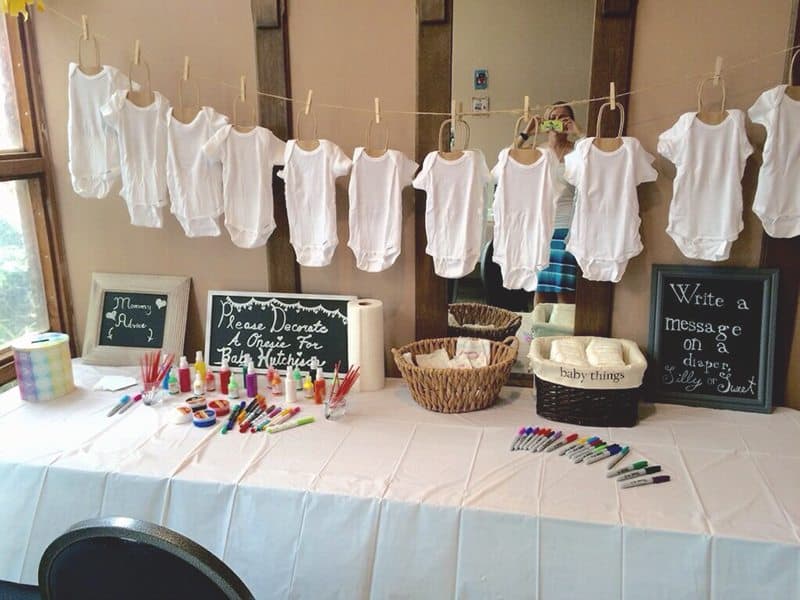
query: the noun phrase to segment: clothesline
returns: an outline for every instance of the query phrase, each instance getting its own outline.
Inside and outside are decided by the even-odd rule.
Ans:
[[[702,72],[627,91],[615,93],[616,98],[631,96],[664,88],[714,75],[714,72]],[[765,54],[754,56],[740,62],[725,65],[724,71],[728,72],[740,69],[773,57],[800,49],[800,45],[795,45]],[[397,110],[393,109],[381,109],[382,114],[449,117],[451,112]],[[374,108],[361,107],[315,102],[314,107],[336,110],[342,110],[355,112],[374,113]],[[507,109],[496,109],[474,113],[467,111],[458,113],[462,116],[467,116],[499,114],[520,115],[524,113],[524,108],[509,108]],[[256,89],[256,95],[279,101],[302,104],[306,103],[306,98],[297,98],[264,92]],[[564,103],[574,106],[587,105],[596,102],[604,102],[608,100],[609,96],[594,97],[568,100]],[[48,6],[45,14],[51,13],[82,30],[82,25],[80,21],[72,18],[52,7]],[[198,75],[197,79],[238,91],[240,86]],[[548,105],[533,105],[528,108],[532,112],[545,109]],[[93,36],[112,43],[112,39],[104,35],[94,33]]]

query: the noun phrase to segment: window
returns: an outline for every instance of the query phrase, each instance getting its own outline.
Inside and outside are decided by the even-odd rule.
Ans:
[[[10,345],[14,339],[29,333],[57,330],[72,334],[72,326],[64,265],[57,236],[59,230],[55,202],[51,195],[49,152],[46,138],[40,134],[44,127],[41,105],[41,92],[36,61],[33,22],[10,17],[0,19],[0,385],[14,378],[13,361]]]

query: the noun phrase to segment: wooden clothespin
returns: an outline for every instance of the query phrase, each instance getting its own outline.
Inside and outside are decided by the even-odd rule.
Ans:
[[[141,61],[141,47],[140,40],[136,38],[134,46],[134,58],[133,63],[138,66]]]
[[[374,98],[375,121],[376,124],[380,124],[380,99],[377,97]]]
[[[615,82],[610,82],[609,103],[609,107],[612,111],[617,109],[616,96]]]
[[[240,78],[240,92],[239,97],[241,102],[244,103],[246,102],[246,77],[247,76],[243,75]]]
[[[456,121],[457,115],[456,108],[457,104],[456,100],[451,100],[451,114],[450,116],[451,122],[454,126]]]
[[[188,81],[190,73],[190,60],[189,56],[185,56],[184,59],[183,75],[182,77],[183,81]]]
[[[524,96],[523,109],[523,116],[526,123],[530,120],[530,100],[528,95]]]
[[[86,41],[90,40],[89,38],[88,15],[83,14],[81,15],[82,31],[82,39]]]
[[[715,69],[713,81],[713,84],[715,87],[719,85],[720,78],[722,73],[723,61],[723,56],[716,56]]]
[[[313,95],[313,90],[309,88],[306,101],[305,106],[304,114],[307,115],[310,113]]]

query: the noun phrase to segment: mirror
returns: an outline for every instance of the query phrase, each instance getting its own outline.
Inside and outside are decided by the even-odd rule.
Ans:
[[[595,11],[594,3],[583,0],[541,0],[490,2],[482,0],[453,0],[451,97],[463,105],[471,132],[468,149],[482,152],[490,169],[505,168],[506,178],[519,177],[530,183],[541,178],[547,169],[535,147],[546,147],[557,161],[557,183],[563,191],[551,194],[547,204],[555,200],[555,213],[542,206],[542,212],[518,213],[531,219],[520,229],[495,219],[495,184],[489,185],[480,260],[473,272],[462,278],[448,281],[448,303],[473,303],[486,304],[514,312],[522,318],[517,334],[521,345],[513,372],[529,373],[527,354],[533,337],[574,334],[577,262],[565,248],[573,210],[574,188],[563,179],[564,155],[571,151],[575,140],[586,131],[588,104],[564,105],[565,100],[589,98],[592,45]],[[481,115],[481,111],[522,106],[526,94],[532,106],[557,105],[550,108],[531,111],[530,115],[541,115],[544,123],[531,122],[527,149],[513,150],[503,163],[498,155],[516,138],[518,114],[492,113]],[[456,319],[470,311],[464,306],[448,313],[448,319]],[[500,248],[507,257],[502,268],[495,259]],[[542,259],[547,266],[537,274],[532,267]],[[521,236],[526,231],[532,243],[523,246]],[[523,117],[520,130],[525,130],[531,120]],[[531,203],[545,202],[532,192]],[[507,237],[500,235],[500,227],[509,232]],[[454,145],[462,147],[458,138]]]
[[[557,100],[606,97],[612,80],[620,94],[629,88],[630,82],[636,0],[563,0],[505,0],[488,4],[469,0],[420,0],[419,6],[418,69],[418,110],[450,114],[451,99],[462,103],[465,113],[480,109],[488,105],[489,110],[521,108],[524,96],[529,94],[531,105],[551,103]],[[455,282],[435,276],[433,259],[426,254],[425,194],[419,191],[415,205],[416,301],[416,339],[448,336],[448,304],[453,300],[487,300],[487,289],[495,290],[500,298],[490,299],[490,304],[508,306],[526,315],[531,328],[536,304],[552,312],[537,318],[548,326],[554,325],[552,309],[556,309],[555,321],[566,322],[574,335],[610,335],[612,284],[588,281],[576,273],[574,291],[551,289],[552,295],[512,292],[497,286],[498,273],[491,288],[485,285],[487,273],[476,272]],[[487,116],[464,116],[471,129],[470,148],[483,150],[489,168],[495,165],[499,148],[511,146],[516,113]],[[438,131],[444,117],[422,113],[417,118],[417,162],[438,145]],[[573,106],[574,120],[589,135],[593,135],[599,102]],[[534,378],[527,371],[527,348],[520,351],[517,372],[512,372],[509,384],[531,386]],[[469,27],[470,11],[479,11],[471,26],[471,34],[458,28]],[[610,135],[617,123],[608,122],[599,135]],[[540,135],[538,145],[548,144],[547,135]],[[455,139],[455,148],[462,148],[464,139]],[[490,268],[494,262],[483,257],[482,263]],[[617,100],[626,107],[627,95]],[[503,21],[506,10],[514,18]],[[488,222],[486,238],[492,225]]]

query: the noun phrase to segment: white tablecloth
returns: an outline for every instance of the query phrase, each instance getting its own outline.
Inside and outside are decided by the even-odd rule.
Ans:
[[[228,433],[168,423],[169,403],[153,408],[137,404],[120,417],[106,418],[106,412],[121,393],[89,391],[99,376],[121,370],[74,365],[78,391],[46,404],[22,403],[15,389],[0,397],[0,580],[36,584],[38,562],[47,544],[79,519],[123,514],[163,524],[199,542],[231,565],[258,598],[627,598],[800,599],[800,412],[782,407],[767,415],[663,405],[643,406],[642,422],[632,430],[555,426],[633,445],[633,458],[660,464],[673,479],[670,483],[623,490],[605,476],[605,465],[578,466],[555,454],[509,453],[512,436],[521,425],[547,423],[535,417],[531,390],[508,388],[494,409],[462,415],[441,415],[418,408],[401,381],[389,380],[385,391],[353,395],[344,421],[325,422],[318,407],[302,403],[303,411],[321,418],[317,423],[275,435]]]

